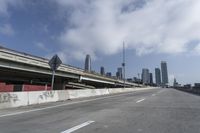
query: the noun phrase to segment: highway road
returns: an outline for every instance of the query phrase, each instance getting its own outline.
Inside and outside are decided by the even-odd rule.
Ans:
[[[72,133],[70,132],[77,133],[200,133],[200,96],[198,96],[168,88],[164,89],[159,88],[159,89],[148,90],[114,95],[108,96],[87,98],[69,101],[26,107],[14,109],[0,110],[0,133]]]

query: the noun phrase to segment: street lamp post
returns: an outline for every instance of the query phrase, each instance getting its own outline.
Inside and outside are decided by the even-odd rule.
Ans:
[[[125,89],[125,79],[126,81],[125,74],[125,43],[123,41],[123,61],[122,65],[123,69],[123,79],[124,81],[123,86]]]
[[[138,73],[138,87],[140,83],[140,73]]]

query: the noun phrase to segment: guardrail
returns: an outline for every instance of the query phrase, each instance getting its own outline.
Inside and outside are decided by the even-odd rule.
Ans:
[[[190,88],[173,88],[175,89],[186,92],[197,95],[200,95],[200,88],[196,89]]]

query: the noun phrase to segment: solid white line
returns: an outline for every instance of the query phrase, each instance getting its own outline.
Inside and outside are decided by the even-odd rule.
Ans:
[[[86,122],[71,128],[67,130],[60,132],[63,133],[70,133],[75,131],[88,125],[95,122],[96,121],[88,121]]]
[[[123,94],[119,94],[112,96],[108,96],[96,98],[87,100],[80,101],[68,103],[61,104],[53,106],[52,106],[41,108],[30,110],[18,112],[6,114],[4,115],[0,115],[0,118],[10,116],[20,115],[22,114],[34,112],[39,111],[50,109],[59,107],[71,105],[80,103],[84,103],[98,100],[106,99],[120,96],[128,95],[133,93],[135,92],[130,92],[128,93]]]
[[[145,98],[141,99],[135,102],[137,103],[141,102],[145,100]]]

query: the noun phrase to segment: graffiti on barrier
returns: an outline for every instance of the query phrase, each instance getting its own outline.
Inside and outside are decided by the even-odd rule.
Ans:
[[[42,100],[49,98],[53,98],[55,94],[55,91],[47,91],[43,92],[40,96],[39,94],[39,99],[43,99]]]
[[[3,93],[1,94],[0,95],[0,103],[4,103],[13,102],[19,101],[19,99],[17,95],[17,94]]]

